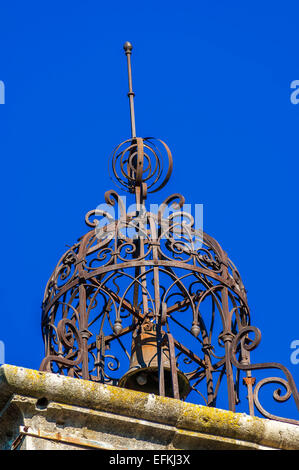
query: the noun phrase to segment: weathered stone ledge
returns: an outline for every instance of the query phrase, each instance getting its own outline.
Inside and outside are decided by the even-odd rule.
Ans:
[[[253,417],[243,414],[188,403],[177,400],[95,383],[9,365],[5,365],[0,368],[0,413],[14,396],[22,396],[36,399],[45,398],[54,408],[59,404],[63,404],[82,413],[90,411],[93,415],[112,417],[116,420],[127,418],[142,427],[150,429],[163,427],[174,432],[173,442],[182,442],[171,448],[204,448],[203,442],[209,443],[208,448],[219,446],[220,440],[223,446],[226,442],[226,448],[278,449],[299,450],[299,426],[291,424]],[[193,441],[193,445],[189,446],[188,442]]]

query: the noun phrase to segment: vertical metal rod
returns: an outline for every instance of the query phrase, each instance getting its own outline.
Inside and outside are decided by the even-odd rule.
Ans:
[[[249,405],[249,412],[250,416],[254,416],[254,404],[253,391],[253,387],[255,383],[255,378],[251,376],[251,371],[246,371],[246,377],[243,378],[243,383],[247,386],[247,390],[248,394],[247,397]]]
[[[134,107],[134,99],[135,93],[133,92],[132,85],[132,78],[131,61],[131,57],[132,49],[133,47],[131,43],[127,41],[123,46],[127,57],[128,75],[129,90],[128,94],[130,106],[131,126],[131,137],[134,138],[136,137],[135,114]]]
[[[157,344],[157,351],[158,371],[159,391],[159,395],[161,396],[165,396],[165,379],[164,374],[163,353],[163,337],[161,331],[161,325],[160,321],[158,322],[156,326]]]
[[[229,410],[235,412],[235,396],[234,381],[232,367],[230,357],[231,344],[233,336],[230,327],[229,305],[228,302],[228,289],[225,287],[223,287],[222,292],[222,303],[224,318],[224,331],[223,338],[225,349],[226,374],[227,378],[228,400],[229,404]]]
[[[179,390],[178,377],[176,365],[175,350],[173,336],[169,333],[165,334],[165,339],[167,339],[169,348],[169,353],[171,369],[171,375],[173,392],[173,396],[174,398],[179,400],[180,398]]]
[[[80,329],[82,340],[82,378],[88,381],[89,377],[88,356],[88,347],[87,343],[89,335],[88,334],[88,329],[86,309],[86,292],[84,284],[80,284],[79,287],[80,314]]]

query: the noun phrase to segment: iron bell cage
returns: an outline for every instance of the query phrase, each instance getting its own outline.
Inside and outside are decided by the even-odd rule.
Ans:
[[[172,173],[172,157],[169,147],[159,139],[137,137],[135,128],[134,95],[132,88],[131,57],[132,46],[127,42],[124,46],[128,66],[129,96],[131,120],[131,138],[116,147],[109,159],[110,173],[117,186],[130,194],[134,201],[133,210],[127,210],[120,195],[114,190],[105,192],[105,204],[87,213],[84,219],[90,230],[62,255],[46,286],[42,309],[42,330],[45,346],[45,354],[40,370],[192,402],[204,405],[243,411],[286,422],[299,424],[298,420],[279,416],[278,405],[292,398],[299,410],[299,396],[293,377],[287,368],[277,362],[251,363],[251,353],[260,343],[261,333],[251,322],[246,292],[238,270],[216,240],[195,226],[192,214],[185,210],[185,198],[179,194],[171,194],[154,211],[148,210],[148,195],[165,187]],[[259,392],[270,384],[275,385],[275,390],[271,392],[274,412],[264,408]],[[276,377],[265,376],[265,371],[275,369]]]

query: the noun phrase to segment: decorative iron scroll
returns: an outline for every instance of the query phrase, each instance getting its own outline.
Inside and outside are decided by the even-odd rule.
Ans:
[[[134,192],[136,186],[140,186],[142,183],[146,183],[148,193],[156,192],[163,188],[167,183],[171,175],[173,164],[171,152],[166,143],[158,139],[150,138],[142,138],[136,137],[125,141],[115,148],[110,158],[110,173],[111,177],[117,186],[122,189],[130,192]]]
[[[250,408],[254,404],[258,410],[263,416],[271,419],[275,419],[289,423],[295,424],[299,424],[298,420],[291,419],[275,416],[264,409],[259,400],[259,394],[260,390],[264,385],[273,383],[282,385],[285,390],[285,394],[283,396],[280,388],[275,390],[273,393],[273,398],[278,402],[286,402],[292,395],[299,411],[299,395],[293,377],[287,368],[281,364],[274,362],[254,364],[242,363],[236,359],[235,355],[239,344],[243,341],[243,347],[246,351],[250,351],[256,348],[259,344],[261,340],[261,333],[258,328],[251,326],[247,326],[242,329],[234,338],[232,342],[231,353],[231,358],[232,364],[241,370],[247,371],[247,373],[255,370],[276,369],[282,371],[285,377],[267,377],[260,380],[255,386],[253,395],[249,394]],[[247,383],[245,381],[248,387],[252,387],[252,378],[250,374],[247,377]],[[248,342],[248,336],[252,331],[255,335],[254,339]]]

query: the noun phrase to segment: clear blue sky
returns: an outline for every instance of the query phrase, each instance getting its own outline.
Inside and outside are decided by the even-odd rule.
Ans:
[[[0,105],[1,205],[1,288],[0,338],[5,344],[6,363],[37,369],[44,355],[40,326],[41,303],[46,282],[65,247],[85,232],[84,215],[103,201],[104,192],[113,187],[106,170],[108,156],[115,145],[130,136],[126,67],[122,46],[127,39],[134,45],[133,66],[136,106],[137,134],[141,136],[153,135],[166,141],[172,150],[174,161],[174,173],[161,197],[176,192],[184,194],[187,202],[204,204],[204,230],[219,241],[239,269],[247,290],[253,324],[262,330],[262,343],[252,355],[252,362],[269,361],[283,362],[299,384],[299,366],[291,363],[291,341],[299,340],[298,281],[298,140],[299,106],[290,102],[290,83],[299,78],[298,43],[298,2],[178,1],[125,2],[71,1],[29,1],[0,2],[0,78],[5,84],[5,105]],[[291,418],[295,416],[295,407],[289,403],[280,411]]]

